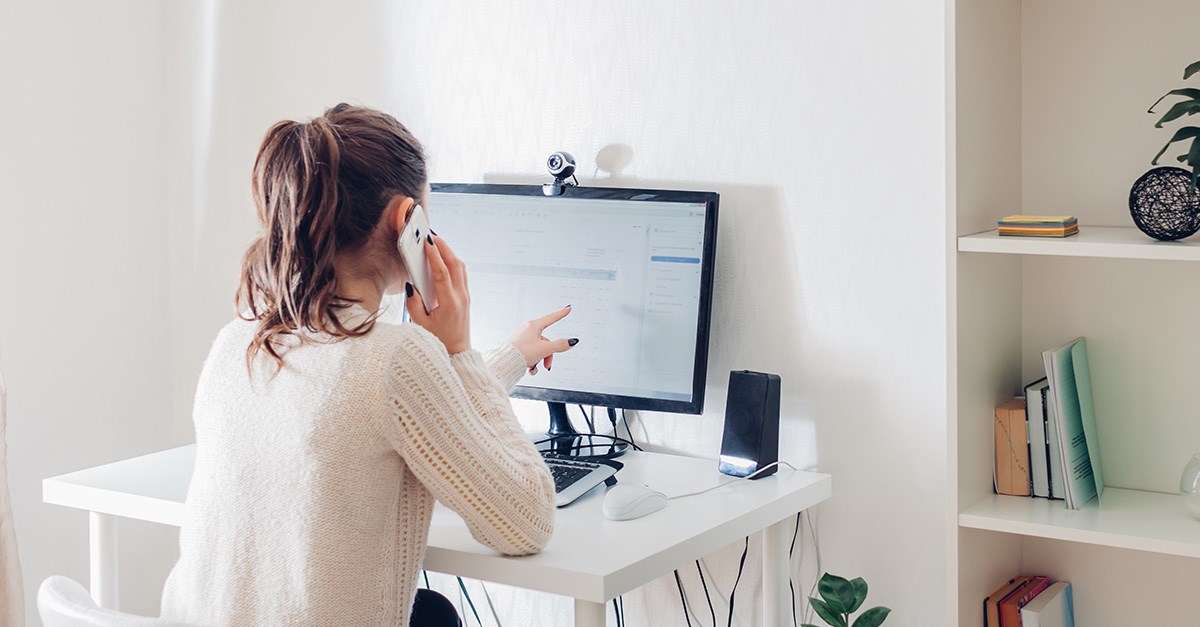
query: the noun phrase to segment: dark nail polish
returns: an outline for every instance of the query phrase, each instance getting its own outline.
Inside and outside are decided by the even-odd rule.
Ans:
[[[546,370],[547,372],[551,371],[551,366],[546,366]]]
[[[430,229],[430,232],[435,236],[439,235],[432,229]]]
[[[432,235],[427,235],[427,242],[429,245],[433,245],[433,239]]]
[[[411,298],[414,292],[413,285],[407,282],[405,284],[405,289],[406,297]]]
[[[571,306],[573,305],[569,304],[564,307],[565,308],[571,308]]]
[[[572,338],[568,340],[568,345],[573,347],[574,346],[578,344],[579,340],[578,338]]]

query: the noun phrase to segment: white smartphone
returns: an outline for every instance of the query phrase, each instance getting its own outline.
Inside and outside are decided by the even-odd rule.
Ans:
[[[397,238],[397,246],[413,285],[422,298],[426,312],[429,313],[437,307],[437,296],[430,266],[425,253],[426,240],[430,235],[427,213],[421,205],[415,204],[412,209],[411,216]]]

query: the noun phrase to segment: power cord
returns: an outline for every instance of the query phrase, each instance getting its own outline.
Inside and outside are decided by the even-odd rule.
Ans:
[[[483,624],[472,600],[461,576],[456,576],[459,587],[462,594],[465,598],[479,626],[483,627]]]
[[[800,529],[801,515],[798,511],[796,518],[796,523],[789,551],[789,586],[791,594],[791,605],[793,621],[793,626],[798,627],[798,621],[796,609],[795,586],[791,571],[792,571],[791,565],[797,537]]]
[[[594,424],[593,419],[589,414],[582,404],[578,404],[578,409],[579,408],[583,415],[585,423],[588,424],[589,432],[594,433],[596,432]],[[593,413],[594,411],[594,405],[593,407]]]
[[[617,627],[624,627],[623,596],[618,596],[612,600],[615,621]]]
[[[753,473],[744,477],[736,477],[705,489],[693,492],[667,497],[670,500],[700,495],[719,489],[736,482],[754,479],[758,475],[774,467],[782,465],[794,470],[798,470],[794,465],[784,461],[776,461],[761,468]]]
[[[677,585],[686,622],[688,627],[692,627],[689,612],[690,612],[678,568],[674,570],[674,575]]]
[[[815,596],[821,573],[823,573],[819,542],[818,541],[818,531],[810,510],[806,509],[801,513],[807,522],[814,549],[815,565],[816,567],[813,582],[808,594],[809,598]],[[808,603],[803,615],[806,622],[810,622],[813,611],[811,603]]]
[[[625,409],[621,409],[621,414],[622,420],[626,429],[627,436],[630,440],[634,440],[635,438],[628,421],[627,413]],[[643,424],[643,434],[648,436],[645,429]]]
[[[744,549],[740,559],[737,577],[730,593],[729,608],[727,627],[732,627],[732,622],[734,614],[735,600],[736,589],[742,575],[748,552],[749,535],[745,540]]]
[[[716,627],[717,621],[714,608],[700,563],[700,560],[696,560],[695,563],[700,580],[710,611],[713,626]]]

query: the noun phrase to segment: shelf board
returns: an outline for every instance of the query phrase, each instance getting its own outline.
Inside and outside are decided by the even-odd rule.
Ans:
[[[1200,261],[1200,238],[1189,241],[1162,242],[1153,239],[1133,227],[1115,227],[1081,226],[1079,234],[1065,238],[1045,238],[1010,236],[999,236],[995,229],[964,236],[958,237],[958,251],[964,252],[1116,258],[1164,260]]]
[[[959,514],[959,526],[964,527],[1188,557],[1200,557],[1200,522],[1188,513],[1178,495],[1105,487],[1102,505],[1094,500],[1078,510],[1067,510],[1062,502],[1036,498],[993,495],[980,501]]]

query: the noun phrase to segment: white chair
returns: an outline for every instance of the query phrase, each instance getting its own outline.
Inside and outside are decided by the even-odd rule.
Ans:
[[[160,619],[135,615],[98,607],[83,586],[66,576],[56,575],[46,579],[39,588],[37,600],[39,614],[45,627],[186,627],[177,623],[171,623]]]

